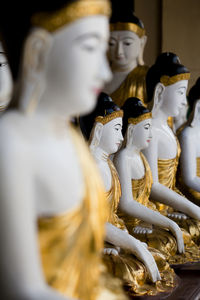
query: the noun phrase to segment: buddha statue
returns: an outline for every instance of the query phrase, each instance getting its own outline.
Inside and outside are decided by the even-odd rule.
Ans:
[[[122,118],[123,112],[111,99],[107,94],[101,93],[98,99],[98,103],[94,111],[89,115],[84,118],[84,128],[88,129],[88,137],[90,134],[90,148],[101,173],[106,191],[106,195],[109,207],[108,221],[106,229],[104,256],[104,261],[111,273],[123,280],[126,289],[130,295],[155,295],[161,292],[169,292],[176,284],[176,277],[173,271],[166,262],[164,255],[157,250],[151,248],[147,249],[142,243],[128,233],[125,224],[117,215],[117,211],[121,193],[121,188],[117,172],[110,157],[118,151],[123,139],[121,131],[122,129]],[[161,280],[159,280],[159,273],[153,257],[155,258],[161,275]],[[149,275],[154,282],[157,281],[155,284],[149,282]],[[147,269],[149,274],[147,276]]]
[[[180,109],[186,102],[186,93],[190,74],[187,68],[180,64],[179,58],[173,53],[167,52],[159,55],[154,65],[149,70],[146,77],[146,81],[147,93],[149,101],[149,106],[152,110],[152,140],[148,148],[144,149],[143,152],[147,159],[151,169],[153,178],[153,182],[151,190],[150,198],[154,200],[157,208],[162,214],[175,220],[181,227],[185,229],[184,236],[185,247],[194,246],[193,254],[198,248],[196,244],[191,245],[190,239],[194,240],[198,245],[199,232],[200,208],[195,205],[183,196],[176,186],[176,175],[180,152],[180,146],[176,137],[167,123],[168,116],[177,116]]]
[[[70,125],[71,116],[87,113],[95,106],[97,96],[106,81],[110,80],[111,74],[107,61],[106,50],[109,35],[108,26],[108,17],[110,13],[110,6],[107,0],[59,0],[55,2],[31,1],[23,3],[7,1],[0,22],[5,45],[15,84],[15,108],[7,110],[0,119],[1,142],[0,149],[1,179],[0,228],[1,245],[0,254],[1,275],[0,286],[1,299],[39,299],[50,300],[79,299],[83,300],[126,299],[118,280],[114,282],[108,273],[107,281],[109,285],[113,282],[112,289],[102,286],[102,270],[101,254],[104,244],[104,227],[107,209],[104,187],[97,169],[87,146],[81,137]]]
[[[142,21],[133,14],[133,0],[119,1],[112,0],[112,15],[110,21],[110,35],[108,55],[113,76],[112,80],[106,85],[104,91],[111,96],[111,97],[116,104],[121,107],[127,98],[132,97],[137,97],[144,102],[146,101],[146,97],[145,78],[148,68],[144,63],[143,58],[143,54],[147,38]]]
[[[184,193],[188,199],[199,206],[200,206],[200,170],[200,148],[199,144],[200,114],[200,78],[198,78],[196,82],[189,91],[188,98],[189,112],[190,112],[188,121],[185,125],[180,132],[178,136],[180,142],[181,148],[180,163],[177,176],[177,181],[179,189]]]
[[[0,40],[0,112],[4,111],[8,105],[11,99],[12,94],[13,84],[12,77],[10,69],[5,52],[2,45],[2,43]]]
[[[185,253],[182,233],[180,228],[175,222],[161,214],[156,207],[155,203],[150,200],[151,188],[153,183],[151,170],[145,157],[141,151],[147,148],[151,142],[152,138],[152,118],[151,113],[147,108],[143,106],[141,101],[137,98],[128,98],[122,107],[124,112],[123,123],[123,134],[125,137],[125,143],[119,152],[115,155],[114,160],[115,165],[119,174],[122,190],[118,214],[124,221],[129,233],[138,238],[149,246],[157,249],[164,253],[166,260],[177,267],[181,267],[193,259],[186,249]]]

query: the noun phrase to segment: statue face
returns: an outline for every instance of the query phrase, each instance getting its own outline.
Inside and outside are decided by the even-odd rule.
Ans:
[[[110,33],[109,48],[108,55],[111,63],[112,69],[120,70],[124,70],[129,69],[132,64],[133,66],[133,63],[137,65],[138,63],[138,58],[142,49],[142,40],[136,33],[129,31],[113,31]]]
[[[187,104],[186,97],[186,93],[188,84],[188,80],[181,80],[172,85],[166,86],[163,92],[163,96],[161,106],[160,108],[166,113],[166,115],[173,117],[177,116],[182,108],[184,106]]]
[[[10,68],[8,64],[6,56],[2,47],[1,42],[0,41],[0,106],[4,106],[8,105],[11,98],[12,93],[13,83]]]
[[[133,127],[132,136],[132,142],[137,148],[141,150],[147,148],[152,138],[152,119],[148,119],[144,120],[135,125],[128,125],[131,126],[135,126]]]
[[[120,117],[118,118],[116,118],[107,123],[103,126],[101,138],[99,143],[98,147],[104,150],[109,155],[117,152],[123,140],[122,131],[122,118]]]
[[[80,19],[52,34],[54,38],[52,47],[49,53],[46,66],[46,85],[49,93],[54,96],[56,109],[63,112],[70,111],[71,115],[84,114],[92,110],[95,105],[97,96],[101,91],[105,82],[111,79],[111,73],[108,64],[106,55],[109,31],[108,28],[108,18],[104,16],[91,16]],[[59,99],[66,99],[66,101],[59,101]]]

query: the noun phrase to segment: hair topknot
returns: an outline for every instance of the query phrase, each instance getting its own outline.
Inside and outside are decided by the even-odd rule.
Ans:
[[[110,21],[110,23],[115,23],[119,22],[126,23],[132,23],[137,25],[143,29],[144,29],[144,25],[142,21],[136,16],[134,14],[134,1],[132,0],[128,0],[124,1],[120,0],[112,0],[112,15]]]
[[[152,100],[154,92],[155,86],[156,88],[157,83],[159,83],[162,76],[166,76],[170,77],[181,74],[185,73],[189,73],[189,71],[185,66],[181,64],[179,57],[175,54],[171,52],[164,52],[159,55],[156,60],[155,64],[150,67],[147,73],[146,78],[147,101],[148,103]]]
[[[146,113],[150,112],[143,104],[141,100],[135,97],[131,97],[127,99],[124,104],[121,108],[124,112],[123,122],[123,126],[122,131],[123,135],[125,135],[128,125],[128,119],[131,118],[136,118]]]
[[[101,92],[97,100],[97,104],[94,110],[89,114],[81,117],[80,120],[80,124],[81,130],[86,139],[89,139],[93,126],[95,122],[95,118],[99,116],[105,117],[106,116],[114,112],[115,111],[119,111],[120,109],[112,100],[110,96],[103,92]]]

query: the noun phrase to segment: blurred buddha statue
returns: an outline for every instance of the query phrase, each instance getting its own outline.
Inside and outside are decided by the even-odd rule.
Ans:
[[[137,97],[144,102],[146,101],[146,97],[145,78],[148,68],[144,63],[143,58],[143,54],[147,38],[142,21],[133,14],[133,0],[119,1],[112,0],[112,16],[110,22],[110,37],[108,55],[112,72],[113,72],[113,78],[105,87],[104,91],[111,96],[112,99],[120,108],[128,97]]]
[[[124,292],[120,289],[119,282],[110,290],[102,285],[101,277],[102,271],[101,254],[104,238],[104,227],[107,209],[104,188],[98,171],[87,146],[79,135],[70,125],[71,117],[91,111],[95,105],[97,96],[106,81],[110,80],[111,74],[107,61],[106,52],[109,34],[108,27],[108,19],[110,12],[110,6],[107,0],[59,0],[55,2],[31,1],[23,3],[6,1],[0,23],[5,46],[15,83],[14,97],[17,107],[6,111],[0,120],[1,141],[0,150],[1,179],[0,228],[0,238],[1,242],[0,259],[1,271],[0,292],[3,299],[59,300],[72,298],[82,300],[125,299]]]

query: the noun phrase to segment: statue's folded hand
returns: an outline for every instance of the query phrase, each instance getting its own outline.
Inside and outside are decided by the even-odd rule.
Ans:
[[[188,216],[183,213],[177,212],[171,212],[173,213],[168,213],[168,215],[167,216],[172,219],[176,221],[177,220],[184,220],[188,219]]]
[[[151,234],[153,231],[152,225],[147,224],[143,223],[145,224],[141,224],[133,228],[133,233],[136,234]]]
[[[111,255],[116,256],[119,254],[120,248],[118,247],[116,248],[104,248],[103,250],[103,254],[107,255]]]

